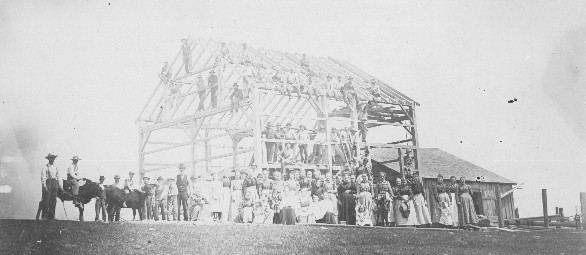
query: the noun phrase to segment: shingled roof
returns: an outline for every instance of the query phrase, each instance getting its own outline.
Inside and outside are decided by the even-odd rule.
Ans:
[[[515,184],[515,182],[453,155],[437,148],[419,148],[418,152],[420,161],[419,167],[422,178],[436,178],[438,174],[442,174],[446,179],[450,176],[465,177],[469,180],[476,180],[477,177],[484,177],[483,182]],[[370,153],[372,160],[398,172],[399,166],[397,149],[387,148],[371,148]]]

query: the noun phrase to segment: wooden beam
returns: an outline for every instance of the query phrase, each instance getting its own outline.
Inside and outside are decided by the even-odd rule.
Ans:
[[[519,189],[525,184],[527,183],[525,182],[522,183],[505,192],[501,194],[500,193],[500,198],[502,199],[506,196],[513,192],[517,189]]]
[[[191,144],[191,141],[187,142],[181,143],[179,143],[175,145],[161,148],[148,151],[142,152],[143,155],[151,154],[154,153],[159,152],[176,148],[186,146]]]
[[[142,129],[142,132],[146,132],[163,128],[165,128],[177,125],[183,122],[191,120],[219,114],[230,110],[231,109],[230,105],[223,106],[208,110],[204,112],[198,112],[194,114],[180,118],[180,119],[173,120],[158,124],[147,126]],[[250,101],[245,101],[241,103],[241,106],[248,105],[250,104]]]

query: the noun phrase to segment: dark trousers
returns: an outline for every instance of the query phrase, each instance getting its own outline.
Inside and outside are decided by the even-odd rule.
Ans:
[[[275,162],[276,160],[276,155],[275,150],[276,144],[273,142],[266,142],[265,145],[266,145],[267,157],[267,162]]]
[[[55,219],[55,215],[56,201],[58,189],[59,185],[56,179],[47,179],[46,182],[46,196],[44,199],[44,203],[45,209],[43,213],[47,216],[43,218],[50,219]]]
[[[366,126],[364,121],[359,121],[361,122],[358,122],[359,135],[360,135],[363,142],[365,143],[368,130]]]
[[[185,191],[183,192],[179,192],[177,199],[178,203],[177,204],[177,210],[178,216],[177,221],[181,220],[181,207],[183,207],[183,213],[185,222],[186,221],[188,221],[188,207],[187,202],[189,195]]]
[[[322,163],[323,151],[323,145],[319,144],[314,144],[313,149],[313,164],[320,164]]]
[[[105,221],[107,220],[106,213],[106,205],[105,198],[103,198],[97,197],[95,203],[95,220],[98,221],[99,219],[100,211],[102,215],[102,220]]]
[[[162,200],[157,200],[155,203],[154,218],[157,222],[159,219],[159,213],[161,214],[162,218],[162,220],[166,220],[166,212],[167,200],[165,199],[160,199]]]
[[[154,197],[153,195],[149,195],[145,200],[143,207],[143,218],[148,219],[152,219],[153,217],[153,203]]]
[[[212,108],[218,107],[217,106],[217,87],[213,88],[210,89],[211,96],[211,100]]]
[[[200,91],[199,94],[199,105],[197,110],[205,110],[204,108],[204,104],[206,95],[205,91]]]

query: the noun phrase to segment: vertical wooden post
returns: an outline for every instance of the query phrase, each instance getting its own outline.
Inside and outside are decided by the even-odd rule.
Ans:
[[[398,159],[400,171],[401,177],[403,179],[405,179],[404,166],[403,168],[404,163],[403,161],[402,150],[401,148],[397,148],[398,154]]]
[[[141,131],[141,129],[139,126],[139,149],[138,153],[139,159],[138,169],[140,178],[140,181],[142,181],[144,177],[144,164],[143,143],[146,143],[144,135]]]
[[[252,91],[252,96],[250,97],[252,101],[253,123],[253,131],[254,151],[253,155],[255,164],[259,167],[256,169],[262,171],[263,156],[262,153],[262,145],[263,145],[261,136],[262,136],[261,111],[262,111],[261,106],[261,93],[258,88],[254,87]]]
[[[205,140],[204,143],[204,152],[205,156],[204,157],[206,158],[205,161],[206,174],[209,174],[210,172],[210,162],[209,158],[211,154],[210,149],[209,140]],[[206,127],[205,132],[205,137],[207,138],[209,134],[209,127]]]
[[[495,192],[496,200],[495,199],[496,205],[496,210],[498,221],[498,226],[499,228],[503,228],[504,226],[504,221],[503,217],[500,190],[500,185],[496,183],[495,188],[496,188]]]
[[[582,222],[582,229],[586,229],[586,220],[584,220],[584,218],[586,215],[586,193],[582,192],[580,192],[580,203],[582,206],[582,217],[580,217],[580,219]]]
[[[416,115],[415,110],[415,104],[411,102],[412,106],[410,107],[411,115],[412,119],[413,119],[412,123],[413,127],[411,129],[413,145],[414,146],[418,148],[419,147],[418,132]],[[419,168],[419,156],[418,149],[414,149],[413,151],[414,163],[414,171],[420,171]],[[421,174],[420,172],[420,176],[424,176]]]
[[[543,211],[543,215],[544,225],[546,228],[549,227],[549,223],[547,207],[547,191],[546,189],[542,189],[542,195]]]
[[[330,140],[329,116],[328,101],[329,100],[326,95],[324,97],[324,101],[323,108],[325,112],[325,121],[324,125],[325,131],[325,138],[326,140],[324,144],[325,147],[324,150],[327,153],[323,153],[326,155],[322,155],[322,157],[326,157],[327,161],[327,166],[329,173],[333,174],[332,148]]]
[[[236,154],[237,150],[238,143],[236,139],[232,138],[232,147],[234,155],[233,156],[233,168],[237,168],[238,164],[238,155]]]

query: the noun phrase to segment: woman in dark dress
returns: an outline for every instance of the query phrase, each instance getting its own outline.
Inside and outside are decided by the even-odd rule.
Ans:
[[[338,192],[339,202],[340,208],[338,217],[340,222],[344,221],[348,225],[355,225],[356,220],[355,209],[355,199],[354,194],[355,196],[357,190],[355,184],[351,182],[350,176],[347,172],[343,176],[343,181],[338,187]]]
[[[462,220],[461,224],[462,226],[470,224],[476,225],[478,221],[472,197],[471,198],[472,191],[470,186],[466,184],[465,177],[460,177],[460,184],[458,188],[459,194],[459,200],[461,207],[461,220]]]

